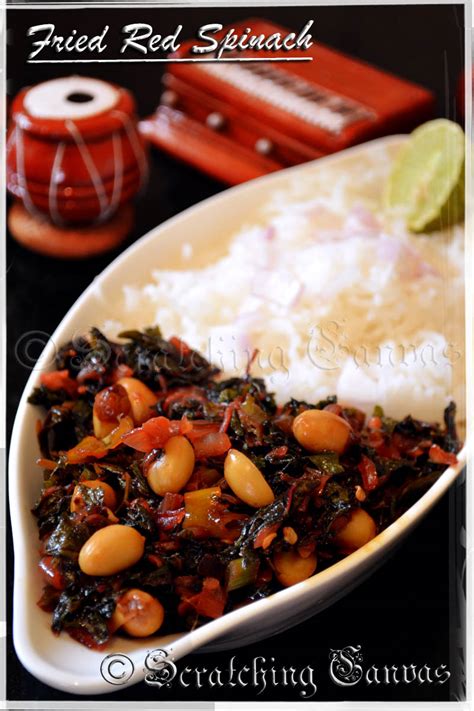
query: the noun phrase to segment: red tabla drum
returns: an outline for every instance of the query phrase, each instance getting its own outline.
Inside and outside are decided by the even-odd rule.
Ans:
[[[71,76],[52,80],[21,90],[12,103],[12,119],[7,141],[7,186],[9,191],[18,198],[32,215],[46,216],[56,225],[103,223],[110,219],[121,205],[131,200],[146,179],[147,171],[147,160],[143,142],[137,130],[134,99],[127,90],[101,80],[78,76]]]

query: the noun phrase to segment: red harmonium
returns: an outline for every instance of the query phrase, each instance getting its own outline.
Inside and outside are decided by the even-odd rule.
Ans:
[[[140,123],[141,132],[153,143],[161,149],[228,184],[236,184],[276,170],[320,157],[379,136],[408,131],[433,115],[434,97],[430,91],[315,41],[303,55],[312,61],[291,61],[173,62],[174,57],[196,57],[189,52],[197,40],[190,40],[172,56],[163,80],[161,103],[153,116]],[[238,33],[250,27],[254,34],[270,35],[277,32],[284,36],[290,31],[261,19],[250,19],[232,28]],[[262,50],[238,52],[233,57],[288,57],[292,52]],[[222,36],[231,28],[223,28]]]

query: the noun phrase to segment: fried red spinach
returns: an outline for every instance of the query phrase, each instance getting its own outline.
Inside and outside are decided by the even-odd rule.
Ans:
[[[249,602],[271,594],[281,587],[275,574],[274,556],[280,551],[297,550],[302,557],[317,553],[319,571],[344,555],[335,544],[335,536],[354,511],[362,507],[376,521],[377,531],[385,528],[426,491],[455,458],[460,446],[456,432],[454,403],[446,408],[443,427],[408,417],[398,422],[386,417],[378,407],[368,422],[360,411],[339,406],[334,396],[316,404],[292,400],[279,407],[263,381],[248,373],[240,378],[225,379],[206,359],[177,338],[165,340],[158,328],[121,333],[122,343],[112,342],[97,330],[58,349],[55,372],[44,374],[29,401],[47,411],[38,430],[44,478],[41,495],[33,510],[39,527],[41,567],[46,583],[39,606],[52,613],[52,629],[57,633],[66,629],[75,639],[91,647],[102,647],[112,635],[111,620],[118,600],[130,588],[140,588],[159,599],[166,611],[162,633],[189,628]],[[122,378],[137,378],[157,395],[147,426],[134,426],[134,439],[119,431],[115,441],[94,436],[93,412],[96,395]],[[145,554],[135,565],[114,575],[97,577],[85,575],[77,563],[81,547],[97,530],[116,522],[136,529],[145,539]],[[159,496],[149,487],[146,474],[150,458],[159,457],[162,447],[154,446],[158,426],[187,436],[196,450],[196,467],[184,491]],[[292,434],[294,416],[308,409],[329,410],[351,424],[351,443],[342,456],[330,451],[312,454],[304,450]],[[224,459],[229,446],[243,453],[258,467],[275,494],[274,501],[263,508],[253,509],[234,495],[223,476]],[[113,512],[105,504],[103,489],[86,485],[93,480],[110,485],[117,496]],[[75,508],[71,500],[79,495],[81,505]]]

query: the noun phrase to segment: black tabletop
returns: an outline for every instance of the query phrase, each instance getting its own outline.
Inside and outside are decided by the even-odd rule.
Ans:
[[[389,560],[358,588],[312,619],[269,640],[240,649],[202,656],[195,654],[179,664],[193,668],[228,667],[233,656],[238,667],[251,666],[254,659],[264,657],[268,668],[312,666],[318,690],[311,700],[443,700],[463,698],[462,578],[458,577],[464,552],[457,542],[463,524],[464,489],[462,483],[451,490]],[[63,31],[89,23],[92,28],[107,24],[119,28],[132,21],[150,22],[164,31],[184,20],[189,28],[216,20],[224,24],[250,16],[264,16],[290,28],[302,26],[310,13],[316,20],[316,38],[434,90],[437,97],[437,114],[459,120],[456,98],[457,84],[463,64],[463,8],[447,6],[277,8],[139,9],[108,9],[63,11],[53,17]],[[88,285],[114,257],[115,253],[80,262],[63,262],[29,253],[7,236],[8,428],[12,425],[21,392],[39,350],[69,308]],[[121,250],[151,228],[196,202],[223,190],[225,186],[153,150],[149,186],[136,202],[136,226]],[[280,673],[278,684],[271,685],[269,676],[264,690],[254,684],[199,687],[194,678],[188,687],[179,684],[159,689],[142,684],[110,695],[111,700],[304,700],[300,685],[283,684]],[[66,66],[55,67],[26,65],[26,27],[46,21],[45,10],[9,10],[8,87],[11,97],[23,86],[72,71]],[[409,683],[365,681],[351,687],[337,686],[328,674],[330,650],[360,644],[365,668],[410,665],[431,668]],[[155,108],[160,94],[160,70],[155,66],[87,65],[88,73],[129,87],[136,96],[140,115],[145,116]],[[11,636],[11,598],[14,561],[9,533],[8,550],[8,698],[12,700],[56,700],[72,698],[40,683],[24,669],[16,657]],[[436,677],[434,670],[445,664],[451,678]],[[36,335],[37,349],[30,344]]]

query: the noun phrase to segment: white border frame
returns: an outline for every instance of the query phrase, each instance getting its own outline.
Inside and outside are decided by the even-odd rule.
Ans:
[[[218,711],[253,708],[255,702],[170,702],[157,701],[132,702],[108,701],[98,702],[82,700],[68,702],[12,701],[6,700],[6,613],[5,608],[6,574],[6,471],[5,467],[6,405],[6,240],[4,236],[0,251],[0,459],[4,476],[0,476],[0,559],[3,563],[0,569],[0,708],[20,709],[100,709],[129,708],[131,704],[141,709],[156,709],[158,703],[161,711],[184,709],[214,709]],[[472,191],[474,182],[471,142],[472,137],[472,0],[232,0],[232,5],[237,7],[292,6],[323,6],[436,5],[465,4],[465,114],[466,136],[466,223],[465,232],[466,254],[466,402],[467,430],[472,432],[474,428],[474,356],[473,347],[474,281],[473,208],[474,198]],[[466,672],[467,700],[463,702],[311,702],[304,702],[304,708],[322,711],[335,711],[341,708],[356,711],[365,711],[369,708],[378,711],[396,709],[450,711],[454,708],[464,711],[470,710],[474,701],[473,677],[474,673],[473,639],[474,541],[474,502],[473,461],[469,459],[467,465],[466,562],[467,607],[466,612]],[[5,186],[6,76],[6,9],[58,9],[62,10],[91,8],[206,7],[229,7],[229,0],[182,0],[93,0],[72,3],[0,0],[0,185]],[[262,702],[258,703],[258,709],[293,709],[294,702]],[[0,211],[0,227],[3,237],[6,233],[6,203],[4,190]]]

